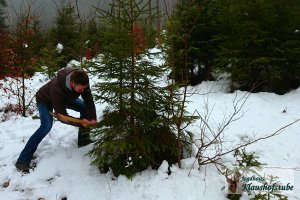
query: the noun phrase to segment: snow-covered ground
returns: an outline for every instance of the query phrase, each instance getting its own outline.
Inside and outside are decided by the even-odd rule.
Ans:
[[[14,115],[10,115],[0,112],[0,118],[5,119],[0,121],[0,199],[19,200],[36,200],[40,198],[51,200],[65,199],[74,200],[141,200],[182,200],[223,200],[227,199],[224,188],[224,176],[219,173],[214,165],[201,166],[200,170],[191,168],[193,160],[189,159],[183,160],[183,168],[181,169],[174,165],[171,168],[171,175],[167,174],[167,163],[163,162],[158,171],[147,170],[137,175],[130,180],[123,176],[115,177],[109,172],[105,174],[101,174],[96,167],[90,165],[91,159],[86,155],[92,147],[92,145],[77,149],[77,128],[63,124],[59,122],[55,122],[51,131],[44,139],[36,152],[37,158],[33,161],[38,164],[35,170],[25,175],[18,173],[14,166],[16,160],[28,139],[39,126],[39,120],[31,117],[26,118]],[[242,109],[240,119],[232,123],[225,131],[223,137],[225,148],[229,148],[239,143],[242,139],[265,136],[274,132],[283,126],[300,118],[300,88],[282,96],[270,93],[256,93],[250,95]],[[269,166],[292,170],[294,175],[294,191],[289,194],[289,199],[300,199],[300,122],[286,129],[277,136],[262,140],[247,147],[247,151],[255,151],[259,157],[259,161]],[[246,93],[241,91],[231,94],[226,92],[226,82],[220,81],[218,82],[205,82],[198,86],[191,89],[195,94],[189,98],[188,110],[192,112],[196,109],[201,113],[205,112],[206,105],[211,113],[208,122],[217,128],[224,118],[232,113],[232,104],[235,99],[241,99]],[[44,75],[38,74],[27,82],[32,90],[36,90],[47,81]],[[5,98],[0,95],[0,110],[7,103],[14,100]],[[96,104],[99,117],[105,105]],[[233,161],[233,154],[224,156],[224,160]],[[195,133],[200,132],[196,123],[191,129]],[[6,181],[9,186],[1,187]],[[250,199],[245,195],[242,199]],[[36,110],[33,115],[37,115]]]

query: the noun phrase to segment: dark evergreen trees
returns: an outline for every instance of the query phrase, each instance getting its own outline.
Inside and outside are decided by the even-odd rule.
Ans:
[[[41,49],[40,54],[39,65],[43,66],[42,67],[41,71],[48,75],[49,79],[50,78],[54,77],[57,71],[62,67],[62,63],[66,64],[66,60],[65,57],[61,52],[60,46],[53,46],[55,45],[48,41],[47,40],[47,36],[46,34],[45,41],[45,46]]]
[[[52,47],[51,51],[56,47],[58,43],[62,44],[63,48],[60,54],[61,55],[63,59],[59,62],[59,67],[65,67],[70,60],[74,59],[78,59],[80,53],[78,52],[81,48],[79,44],[79,40],[82,38],[79,38],[80,34],[77,22],[76,21],[75,11],[75,7],[69,2],[65,4],[62,4],[60,8],[58,8],[57,13],[57,15],[55,19],[55,27],[51,29],[50,37],[49,37],[48,41],[50,41]]]
[[[11,59],[11,51],[8,49],[9,35],[6,30],[5,15],[4,10],[6,6],[6,4],[5,0],[0,0],[0,61],[2,64],[2,66],[0,68],[0,79],[4,77],[7,72],[6,66],[9,62]]]
[[[215,58],[216,44],[214,37],[217,33],[217,27],[215,17],[216,8],[215,1],[191,0],[179,0],[176,5],[174,14],[168,23],[168,30],[169,36],[168,45],[170,45],[173,52],[169,54],[169,60],[172,60],[174,67],[173,71],[176,82],[187,82],[193,85],[200,83],[203,80],[207,80],[211,79],[212,65],[213,59]],[[186,63],[189,66],[185,66]]]
[[[232,82],[232,90],[237,88],[242,89],[249,90],[253,88],[257,91],[266,91],[275,92],[281,94],[300,85],[300,38],[299,31],[300,1],[291,1],[277,0],[271,1],[263,0],[261,1],[222,1],[223,12],[219,19],[221,20],[221,32],[219,38],[222,42],[218,56],[217,64],[225,70],[230,73]]]
[[[215,1],[189,0],[188,1],[178,0],[175,12],[168,25],[168,32],[171,32],[168,43],[172,46],[173,52],[168,54],[170,59],[174,65],[173,76],[177,82],[186,82],[192,84],[196,84],[203,80],[211,78],[210,76],[211,72],[221,70],[229,73],[232,83],[232,91],[238,88],[246,90],[266,91],[275,92],[281,94],[299,86],[300,85],[299,72],[299,27],[300,5],[299,1],[285,1],[281,0],[269,1],[265,0],[259,1],[235,1],[219,0]],[[183,66],[185,62],[188,66]]]
[[[99,28],[106,31],[102,32],[106,42],[102,43],[103,53],[103,61],[94,66],[97,74],[103,81],[98,84],[96,88],[97,92],[97,99],[102,100],[108,104],[105,111],[99,126],[94,132],[95,137],[98,139],[93,149],[90,153],[94,159],[93,163],[103,171],[110,166],[115,175],[124,174],[129,177],[135,173],[143,170],[150,166],[154,168],[158,168],[163,160],[167,160],[171,163],[176,162],[177,149],[175,136],[172,132],[170,127],[164,117],[166,106],[166,100],[164,88],[157,81],[164,71],[164,67],[155,65],[151,60],[155,53],[149,52],[146,48],[146,36],[143,30],[146,13],[148,6],[141,0],[115,0],[113,7],[116,12],[110,13],[103,13],[105,18],[101,18],[102,26]]]
[[[86,46],[90,51],[90,55],[91,57],[95,57],[100,51],[100,43],[101,37],[100,33],[96,19],[92,19],[87,23],[86,32],[86,36],[87,40],[86,42]]]
[[[7,5],[6,6],[6,1],[4,0],[0,0],[0,32],[3,32],[4,30],[7,26],[5,20],[6,20],[5,13],[4,9],[5,9]]]

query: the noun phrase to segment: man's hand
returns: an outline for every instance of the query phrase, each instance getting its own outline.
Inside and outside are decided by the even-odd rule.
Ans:
[[[96,120],[92,120],[82,119],[83,123],[82,124],[83,127],[87,128],[91,126],[96,124],[98,122]]]
[[[97,124],[97,121],[95,120],[90,120],[90,121],[92,125]]]

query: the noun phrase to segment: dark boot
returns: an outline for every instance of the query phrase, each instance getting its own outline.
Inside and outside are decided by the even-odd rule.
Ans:
[[[21,162],[17,161],[15,165],[18,171],[24,173],[29,173],[29,171],[31,168],[29,163]]]
[[[90,139],[90,129],[88,128],[79,128],[78,137],[78,147],[82,147],[94,142],[94,141]]]
[[[79,148],[87,145],[91,143],[96,142],[90,139],[87,139],[83,141],[78,141],[78,146]]]

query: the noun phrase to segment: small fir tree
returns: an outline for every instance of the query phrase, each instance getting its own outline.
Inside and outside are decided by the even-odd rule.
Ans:
[[[90,153],[94,160],[93,163],[101,169],[99,170],[104,170],[110,167],[115,175],[123,174],[129,177],[133,176],[135,173],[143,170],[150,166],[154,168],[158,168],[163,160],[167,160],[171,163],[175,163],[177,152],[176,138],[164,116],[167,101],[165,96],[166,92],[164,88],[159,85],[158,79],[164,73],[165,69],[161,66],[155,65],[151,59],[155,54],[148,51],[147,48],[145,35],[143,29],[144,16],[147,16],[147,4],[143,4],[144,1],[128,0],[115,0],[113,7],[114,13],[101,12],[104,16],[101,21],[105,31],[103,36],[107,42],[102,44],[103,52],[102,62],[94,66],[98,75],[103,81],[97,85],[96,89],[99,93],[95,96],[108,104],[98,128],[94,130],[94,135],[98,139],[93,149]]]

